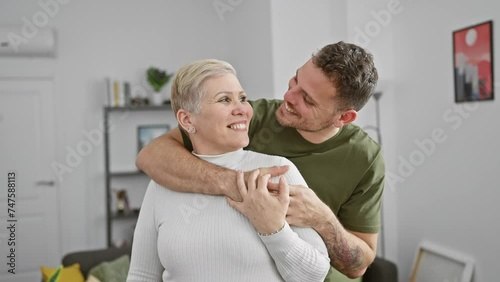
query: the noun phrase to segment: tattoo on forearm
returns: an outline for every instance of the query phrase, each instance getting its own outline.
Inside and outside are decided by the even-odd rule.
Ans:
[[[325,242],[327,246],[332,266],[333,266],[340,271],[345,270],[347,271],[356,269],[363,265],[365,259],[365,255],[360,247],[356,245],[355,246],[351,246],[346,238],[341,233],[341,229],[333,227],[334,232],[330,233],[331,238],[326,238]]]
[[[359,247],[355,246],[356,247],[351,247],[345,242],[342,243],[333,247],[333,260],[333,264],[341,269],[355,269],[359,267],[363,264],[364,260],[364,256],[362,251]]]

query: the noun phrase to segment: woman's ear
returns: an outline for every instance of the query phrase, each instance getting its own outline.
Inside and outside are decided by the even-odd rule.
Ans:
[[[186,131],[188,131],[188,129],[194,127],[194,125],[192,121],[192,114],[189,112],[183,109],[181,109],[177,111],[176,116],[180,126]]]
[[[339,128],[352,122],[357,118],[357,111],[353,110],[348,110],[340,114],[340,116],[337,116],[336,114],[336,118],[334,122],[335,127]]]

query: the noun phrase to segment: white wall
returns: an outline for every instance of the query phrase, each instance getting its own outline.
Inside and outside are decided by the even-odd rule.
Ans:
[[[235,7],[234,11],[228,13],[225,25],[227,29],[228,59],[234,66],[238,72],[241,84],[251,99],[255,99],[267,97],[272,97],[273,83],[271,43],[270,14],[270,1],[254,1],[234,0],[229,2],[242,3]]]
[[[500,170],[498,147],[500,121],[498,101],[485,101],[475,104],[455,104],[452,53],[452,31],[491,19],[497,24],[500,19],[500,4],[495,1],[456,1],[446,0],[433,2],[415,1],[404,1],[405,9],[392,25],[394,33],[393,38],[396,115],[398,169],[402,167],[403,159],[407,160],[418,151],[423,151],[415,143],[430,140],[434,129],[441,129],[447,138],[444,143],[437,143],[433,152],[426,156],[422,164],[417,167],[397,185],[398,252],[401,281],[407,281],[410,271],[414,253],[418,243],[423,239],[454,249],[472,256],[477,260],[475,281],[498,281],[498,255],[500,251],[498,240],[500,233],[500,209],[496,200],[500,198],[497,176]],[[470,106],[476,110],[465,110],[464,117],[452,112],[465,105]],[[494,29],[494,50],[498,50],[500,34]],[[447,112],[460,123],[442,117]],[[495,58],[493,66],[499,66],[499,60]]]

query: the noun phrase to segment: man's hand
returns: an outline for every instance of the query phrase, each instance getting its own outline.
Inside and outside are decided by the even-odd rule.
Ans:
[[[362,276],[369,264],[373,261],[376,252],[377,234],[373,234],[356,232],[350,232],[343,227],[334,214],[327,205],[323,203],[311,189],[303,186],[299,186],[289,185],[290,202],[286,218],[287,222],[291,225],[306,227],[311,227],[317,231],[323,239],[327,247],[332,266],[350,278],[354,278]],[[276,186],[273,184],[268,186],[270,190],[277,190]]]
[[[289,170],[289,165],[283,166],[276,166],[270,167],[260,168],[256,170],[250,171],[245,172],[243,176],[245,185],[248,185],[248,180],[250,176],[253,172],[258,171],[258,176],[261,177],[268,174],[272,177],[280,176],[284,174]],[[231,199],[235,201],[239,202],[243,201],[243,199],[239,189],[238,188],[239,186],[237,181],[239,177],[236,177],[235,180],[234,189],[227,190],[224,194]],[[276,189],[278,189],[278,185],[276,182]]]
[[[290,204],[289,205],[286,218],[287,222],[291,225],[303,227],[310,227],[314,228],[322,224],[327,216],[332,213],[329,207],[321,201],[313,191],[307,187],[298,185],[289,185]],[[270,191],[274,191],[278,189],[276,184],[270,183],[268,187]]]
[[[267,186],[270,178],[270,174],[261,175],[259,169],[251,172],[248,177],[246,185],[244,179],[243,172],[239,171],[237,175],[237,180],[238,188],[243,200],[242,202],[237,202],[227,197],[228,204],[239,211],[247,217],[259,233],[265,234],[275,232],[284,226],[286,213],[289,203],[289,195],[288,186],[284,177],[280,177],[277,194],[269,192]]]

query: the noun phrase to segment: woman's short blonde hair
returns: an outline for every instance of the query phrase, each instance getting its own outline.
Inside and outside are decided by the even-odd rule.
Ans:
[[[180,68],[174,78],[171,88],[171,99],[172,107],[175,113],[181,109],[185,110],[192,113],[199,113],[202,99],[206,93],[204,86],[205,81],[214,77],[220,76],[228,74],[232,74],[236,76],[236,72],[232,65],[224,61],[213,59],[205,59],[192,62]]]

